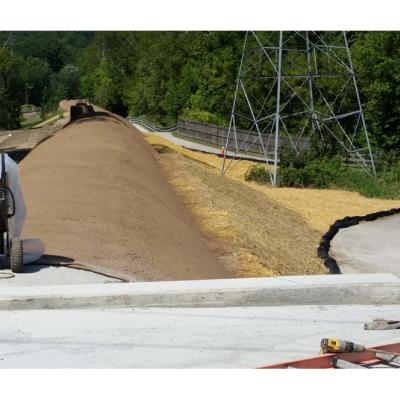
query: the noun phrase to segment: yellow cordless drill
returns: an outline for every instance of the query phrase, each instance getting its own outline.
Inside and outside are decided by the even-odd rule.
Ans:
[[[323,338],[321,341],[321,354],[330,353],[342,353],[361,352],[366,351],[366,347],[349,341],[333,338]]]

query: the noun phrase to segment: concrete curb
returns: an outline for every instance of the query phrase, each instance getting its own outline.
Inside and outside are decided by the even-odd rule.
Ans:
[[[342,219],[337,220],[332,224],[327,232],[321,237],[320,244],[317,251],[318,256],[322,259],[324,264],[331,274],[342,274],[336,260],[329,255],[330,246],[331,242],[340,229],[348,228],[355,225],[359,224],[361,222],[370,222],[380,218],[391,216],[400,213],[400,208],[393,208],[393,209],[376,212],[372,213],[362,216],[348,216]]]
[[[371,304],[377,305],[398,304],[400,300],[400,279],[391,274],[350,274],[338,276],[308,276],[214,280],[163,282],[118,283],[112,284],[73,285],[30,287],[13,287],[2,289],[0,295],[0,310],[95,308],[125,307],[222,307],[259,306],[308,305]]]

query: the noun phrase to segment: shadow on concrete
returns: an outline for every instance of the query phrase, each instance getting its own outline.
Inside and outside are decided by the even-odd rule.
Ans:
[[[46,268],[51,267],[61,267],[70,265],[75,263],[75,260],[71,258],[62,256],[46,254],[44,254],[40,259],[32,263],[24,265],[23,273],[34,273]]]
[[[89,266],[81,263],[71,258],[63,256],[44,254],[40,259],[32,263],[24,265],[23,273],[34,273],[38,272],[43,269],[51,267],[70,267],[77,270],[84,271],[103,276],[124,282],[129,282],[130,280],[123,277],[117,276],[111,273],[104,269],[93,266]]]
[[[24,264],[23,271],[22,273],[34,273],[46,268],[51,267],[62,267],[77,263],[74,259],[67,257],[55,255],[45,254],[38,260],[28,264]],[[2,256],[0,259],[0,269],[10,269],[6,259]]]

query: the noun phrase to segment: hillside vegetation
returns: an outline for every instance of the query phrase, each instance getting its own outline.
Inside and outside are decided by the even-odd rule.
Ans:
[[[63,98],[84,97],[105,108],[115,112],[146,115],[160,122],[175,122],[180,115],[195,115],[197,119],[223,123],[228,121],[245,32],[156,32],[29,32],[0,32],[0,43],[5,46],[0,52],[1,90],[7,89],[9,99],[22,104],[27,90],[29,102],[37,106],[54,104]],[[368,126],[375,144],[386,150],[400,148],[400,137],[398,133],[400,126],[400,95],[397,89],[400,83],[400,32],[352,32],[348,34],[350,40],[353,62],[360,88]]]
[[[124,116],[128,114],[144,116],[158,123],[167,124],[175,123],[179,117],[226,125],[229,119],[245,32],[154,32],[0,32],[0,122],[0,129],[14,129],[20,126],[20,110],[22,104],[28,103],[41,108],[44,114],[56,110],[59,99],[68,98],[84,98],[104,108]],[[324,155],[317,155],[316,167],[281,169],[281,183],[289,186],[342,187],[355,190],[368,196],[398,197],[400,192],[399,186],[400,122],[400,32],[349,32],[348,37],[373,151],[379,155],[378,172],[378,181],[369,181],[353,171],[347,172],[342,168],[340,176],[331,176],[332,169],[325,163],[325,170],[319,173]],[[338,89],[333,81],[323,89],[335,93]],[[322,38],[329,38],[341,33],[329,32],[319,32]],[[330,157],[336,157],[334,150]]]

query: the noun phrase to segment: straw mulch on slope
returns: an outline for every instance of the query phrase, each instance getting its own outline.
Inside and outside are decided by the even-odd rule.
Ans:
[[[319,274],[327,273],[326,269],[316,255],[316,250],[320,236],[319,232],[309,227],[298,214],[288,209],[256,190],[239,181],[222,176],[217,169],[198,161],[184,156],[158,144],[157,148],[161,155],[160,164],[167,178],[194,217],[201,232],[206,236],[226,268],[230,270],[235,277],[254,277],[284,275]]]

